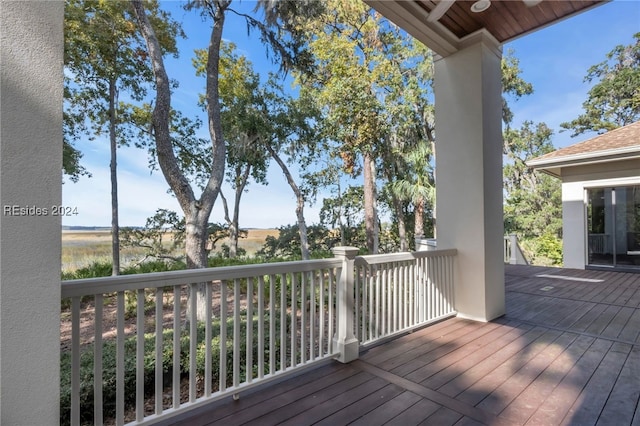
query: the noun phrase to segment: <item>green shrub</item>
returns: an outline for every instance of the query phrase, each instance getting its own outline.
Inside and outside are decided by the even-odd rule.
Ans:
[[[94,397],[93,381],[94,347],[92,344],[83,349],[80,359],[80,389],[81,423],[93,423]],[[115,416],[116,386],[116,341],[103,341],[103,414],[106,419]],[[124,384],[125,406],[132,408],[135,404],[136,378],[136,336],[125,339],[124,368]],[[61,381],[60,424],[70,424],[71,390],[71,351],[63,351],[61,355]],[[144,384],[146,397],[153,395],[155,379],[155,333],[149,333],[144,335]],[[215,391],[219,385],[220,337],[220,320],[216,319],[212,321],[212,339],[211,360],[213,368],[212,375],[212,387]],[[173,366],[173,330],[163,330],[162,370],[165,378],[171,377]],[[196,375],[200,378],[204,377],[206,356],[205,349],[205,325],[202,323],[197,325]],[[189,352],[190,342],[189,329],[181,331],[180,342],[180,363],[179,370],[182,376],[189,374]],[[233,319],[228,319],[227,324],[227,339],[226,343],[227,355],[226,381],[230,385],[233,379]],[[246,380],[246,316],[241,316],[240,325],[240,381]],[[258,317],[253,317],[254,336],[258,335]],[[253,346],[253,359],[256,360],[258,356],[257,346]],[[264,320],[266,329],[268,329],[268,316]],[[279,313],[274,317],[278,321]],[[264,343],[268,348],[268,340]]]
[[[112,262],[93,262],[91,265],[78,269],[73,272],[62,272],[62,280],[81,279],[101,277],[108,276],[112,275]]]

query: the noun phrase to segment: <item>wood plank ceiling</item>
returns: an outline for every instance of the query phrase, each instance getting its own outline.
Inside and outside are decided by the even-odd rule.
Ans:
[[[487,9],[480,12],[473,12],[472,7],[476,0],[363,0],[392,21],[423,42],[438,53],[445,56],[458,49],[463,43],[465,38],[484,29],[488,32],[500,43],[505,43],[513,39],[604,3],[609,0],[497,0],[476,2],[489,4]]]
[[[529,7],[526,2],[517,0],[501,1],[492,1],[490,7],[483,12],[475,13],[470,10],[475,1],[461,0],[454,2],[439,22],[460,39],[482,28],[486,28],[499,42],[503,43],[538,28],[543,27],[551,23],[603,2],[599,0],[571,1],[543,1]],[[436,2],[419,0],[419,5],[429,12],[435,7]]]

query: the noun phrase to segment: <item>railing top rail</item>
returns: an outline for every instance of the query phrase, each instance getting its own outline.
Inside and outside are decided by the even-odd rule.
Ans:
[[[355,265],[358,266],[371,265],[395,262],[410,261],[421,258],[427,258],[447,256],[455,256],[457,253],[457,249],[441,249],[437,250],[421,251],[383,254],[357,256],[355,259]]]
[[[276,275],[286,273],[308,272],[320,269],[339,267],[342,265],[342,260],[338,258],[270,263],[197,269],[115,276],[61,281],[61,297],[64,298],[147,288],[155,288],[169,286],[211,281],[239,279],[267,275]]]

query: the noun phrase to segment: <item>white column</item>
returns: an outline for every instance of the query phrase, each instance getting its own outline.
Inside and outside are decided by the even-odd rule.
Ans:
[[[566,268],[585,269],[587,248],[585,210],[585,191],[582,182],[562,182],[563,230],[563,266]]]
[[[476,320],[487,321],[503,315],[505,311],[503,242],[503,226],[501,98],[501,46],[487,33],[480,32],[465,43],[465,48],[445,58],[435,61],[435,113],[437,168],[437,228],[438,248],[458,248],[455,292],[456,308],[460,316]]]
[[[0,193],[2,213],[0,221],[0,425],[38,425],[57,424],[59,417],[60,297],[61,219],[51,215],[51,207],[61,203],[63,25],[64,1],[2,1],[0,8],[1,83],[0,90]]]
[[[347,363],[356,359],[359,357],[359,342],[355,336],[354,331],[354,260],[359,251],[357,247],[336,247],[331,250],[336,257],[342,259],[342,267],[336,290],[336,307],[337,312],[335,336],[333,338],[333,346],[341,353],[337,360],[343,363]]]

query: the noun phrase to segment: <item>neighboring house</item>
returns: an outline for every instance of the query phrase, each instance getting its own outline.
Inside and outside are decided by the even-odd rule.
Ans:
[[[563,225],[564,266],[570,268],[613,268],[640,271],[640,121],[555,151],[527,162],[528,166],[562,180]]]

